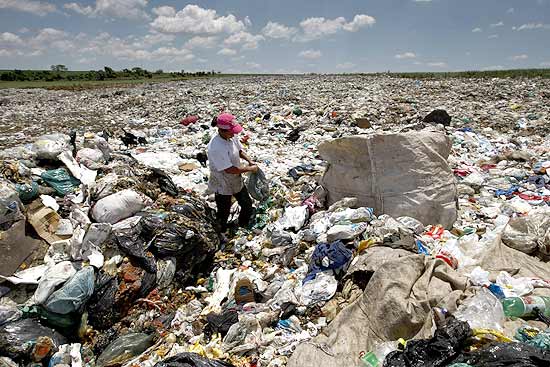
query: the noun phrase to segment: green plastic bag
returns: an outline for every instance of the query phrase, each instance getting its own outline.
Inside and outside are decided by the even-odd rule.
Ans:
[[[41,174],[42,179],[50,186],[55,189],[56,193],[61,196],[64,196],[68,193],[74,191],[76,187],[80,186],[80,181],[69,174],[65,168],[61,168],[53,170],[49,170]]]
[[[16,184],[16,189],[19,195],[19,197],[23,203],[29,203],[38,197],[39,192],[38,191],[38,184],[32,180],[31,184]]]

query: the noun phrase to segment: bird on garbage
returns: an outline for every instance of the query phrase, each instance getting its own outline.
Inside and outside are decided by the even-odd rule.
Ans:
[[[107,141],[112,137],[112,133],[107,129],[103,129],[101,133],[101,136]]]
[[[122,130],[124,133],[124,135],[120,137],[120,139],[123,143],[125,145],[128,147],[133,146],[135,146],[139,144],[142,145],[147,144],[146,138],[137,136],[135,134],[128,132],[123,129]]]
[[[202,152],[197,153],[196,158],[203,167],[206,167],[206,165],[208,158],[206,152],[200,151]]]
[[[71,130],[69,133],[70,141],[70,143],[72,147],[72,156],[75,157],[76,157],[77,150],[76,145],[76,140],[77,134],[75,130]]]

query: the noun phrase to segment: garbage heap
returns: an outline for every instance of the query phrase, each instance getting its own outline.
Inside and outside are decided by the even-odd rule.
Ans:
[[[247,183],[257,194],[255,222],[235,232],[230,243],[219,244],[212,197],[204,191],[208,174],[204,154],[205,144],[213,133],[208,114],[196,119],[186,115],[180,129],[151,129],[65,135],[43,135],[30,144],[7,149],[2,153],[0,191],[0,242],[4,255],[0,260],[0,361],[7,366],[233,366],[237,367],[322,366],[542,366],[550,364],[550,266],[550,185],[550,138],[520,126],[502,130],[437,113],[405,120],[385,132],[376,122],[365,124],[369,117],[333,114],[330,105],[322,115],[285,97],[285,107],[270,110],[267,105],[251,104],[241,116],[247,133],[241,137],[269,180],[268,196],[253,178]]]

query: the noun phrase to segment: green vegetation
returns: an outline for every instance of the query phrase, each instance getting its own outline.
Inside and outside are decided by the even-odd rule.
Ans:
[[[160,69],[153,72],[138,67],[116,71],[106,65],[103,70],[91,71],[68,71],[65,65],[52,65],[50,70],[0,70],[0,88],[36,88],[59,89],[82,89],[131,85],[143,83],[154,83],[189,79],[194,78],[240,76],[258,76],[259,74],[222,74],[216,71],[187,72],[183,70],[179,72],[165,72]],[[387,76],[397,78],[426,79],[471,78],[550,78],[550,68],[545,69],[525,69],[478,71],[444,72],[395,72],[373,73],[352,73],[343,75],[370,76]],[[260,74],[266,76],[276,76],[281,74]],[[306,75],[317,75],[315,72]],[[328,75],[339,75],[337,74],[324,74]]]
[[[116,71],[106,65],[103,70],[79,71],[68,71],[66,65],[52,65],[50,70],[0,70],[0,88],[46,88],[81,87],[83,88],[101,86],[132,84],[148,82],[156,82],[215,76],[221,76],[220,72],[213,71],[186,72],[183,70],[180,72],[170,72],[166,73],[161,70],[151,72],[145,69],[138,67]]]

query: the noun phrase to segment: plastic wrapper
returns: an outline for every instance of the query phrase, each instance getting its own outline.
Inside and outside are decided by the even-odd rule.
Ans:
[[[23,313],[14,305],[0,305],[0,326],[1,326],[8,323],[16,321],[22,317]]]
[[[0,180],[0,229],[6,229],[10,227],[12,223],[24,217],[23,216],[22,211],[23,205],[20,200],[18,193],[14,185],[5,181]]]
[[[247,189],[251,197],[261,202],[265,201],[269,196],[269,182],[265,176],[264,172],[258,168],[258,171],[251,173],[248,177],[246,184]]]
[[[479,328],[492,329],[500,331],[504,330],[502,327],[504,320],[504,313],[501,302],[486,288],[480,288],[476,295],[466,300],[458,309],[454,314],[457,319],[468,322],[471,328]]]
[[[547,235],[550,230],[550,216],[546,213],[530,213],[529,215],[521,217],[511,218],[504,230],[502,236],[502,241],[508,246],[525,253],[532,254],[540,249],[546,254],[550,248],[550,237]]]
[[[97,367],[106,367],[119,365],[141,354],[153,344],[153,336],[141,333],[132,333],[121,336],[107,347],[97,359],[96,364]]]

